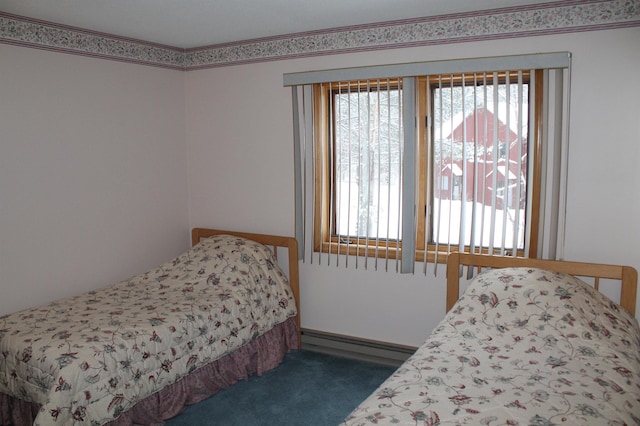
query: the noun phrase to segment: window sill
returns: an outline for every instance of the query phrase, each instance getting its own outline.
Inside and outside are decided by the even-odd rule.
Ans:
[[[389,244],[389,246],[382,244],[377,245],[373,244],[368,245],[349,242],[341,242],[334,241],[330,242],[325,242],[320,245],[316,244],[313,252],[331,255],[346,255],[367,257],[394,260],[401,260],[401,248],[397,247],[398,243],[394,242]],[[415,257],[416,262],[425,262],[425,252],[426,254],[426,262],[431,263],[438,262],[436,263],[446,264],[448,255],[459,251],[458,247],[452,247],[448,250],[442,250],[442,247],[449,248],[447,245],[440,247],[437,253],[434,246],[426,251],[417,249]],[[524,256],[524,250],[518,250],[515,255],[519,257]],[[482,249],[482,254],[489,254],[489,249]],[[465,252],[469,252],[468,247]],[[506,252],[511,254],[511,251]]]

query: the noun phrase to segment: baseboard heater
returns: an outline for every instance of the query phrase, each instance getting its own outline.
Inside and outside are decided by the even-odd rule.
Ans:
[[[395,344],[330,333],[321,331],[306,329],[302,329],[302,349],[362,360],[366,361],[399,366],[416,351],[416,347]]]

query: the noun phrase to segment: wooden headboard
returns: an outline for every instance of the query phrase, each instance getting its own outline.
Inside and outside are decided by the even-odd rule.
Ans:
[[[249,233],[233,231],[202,228],[194,228],[192,231],[192,245],[196,245],[201,239],[223,234],[241,237],[252,240],[271,248],[276,258],[278,257],[278,247],[283,247],[287,248],[288,254],[288,274],[290,286],[295,300],[297,311],[296,322],[299,334],[301,332],[300,315],[300,297],[299,280],[298,253],[297,242],[295,238],[291,237],[262,234]]]
[[[564,261],[557,261],[512,257],[496,256],[462,253],[453,253],[448,256],[447,263],[447,290],[446,311],[450,310],[459,298],[460,272],[460,266],[474,266],[480,269],[488,268],[523,267],[537,268],[570,274],[579,277],[585,277],[594,278],[594,288],[599,291],[599,279],[606,279],[617,280],[621,282],[620,299],[618,303],[633,315],[635,315],[637,287],[638,274],[634,267],[602,264]]]

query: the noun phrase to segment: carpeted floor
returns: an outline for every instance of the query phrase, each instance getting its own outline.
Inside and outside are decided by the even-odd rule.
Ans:
[[[252,377],[248,380],[239,382],[198,404],[189,407],[180,415],[166,422],[166,426],[211,426],[215,425],[232,426],[238,425],[247,426],[261,425],[294,426],[336,426],[364,399],[395,371],[396,367],[348,359],[309,351],[302,350],[288,354],[280,366],[266,373],[261,377]]]

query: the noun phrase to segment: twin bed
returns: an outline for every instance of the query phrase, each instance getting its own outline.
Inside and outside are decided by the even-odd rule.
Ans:
[[[155,269],[118,284],[80,296],[0,317],[0,425],[103,425],[157,424],[180,413],[183,409],[252,374],[260,374],[280,364],[286,352],[300,347],[299,284],[296,242],[293,238],[194,228],[192,249]],[[447,315],[424,344],[399,369],[346,418],[342,425],[518,425],[591,424],[626,425],[640,424],[640,330],[635,314],[637,273],[632,267],[452,254],[447,261]],[[621,280],[619,305],[597,292],[599,286],[613,280]],[[479,272],[460,298],[460,277],[470,267]],[[287,249],[288,274],[282,270],[277,260],[278,246]],[[590,286],[576,277],[596,277]]]
[[[183,254],[153,270],[112,286],[75,297],[0,317],[0,425],[102,425],[159,424],[181,412],[184,406],[195,403],[240,380],[276,367],[287,352],[299,347],[297,244],[294,238],[203,229],[193,229],[193,246]],[[278,247],[284,247],[288,253],[288,275],[279,267],[277,259]]]
[[[374,425],[640,425],[640,329],[634,316],[635,310],[637,274],[633,268],[608,265],[494,257],[480,255],[454,254],[448,258],[448,280],[447,314],[424,344],[386,381],[346,418],[342,426]],[[463,266],[491,268],[476,276],[459,300],[459,279]],[[620,306],[604,296],[595,289],[612,280],[621,280]],[[594,278],[592,287],[574,276]]]

